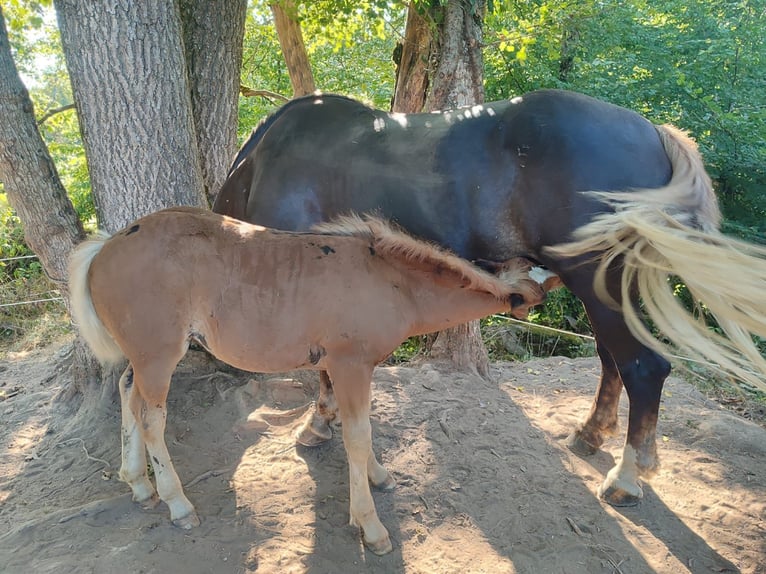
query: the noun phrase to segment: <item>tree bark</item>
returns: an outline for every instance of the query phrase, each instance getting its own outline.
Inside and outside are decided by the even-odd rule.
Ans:
[[[92,191],[100,226],[110,232],[114,232],[141,216],[161,208],[177,205],[207,206],[197,147],[184,51],[179,11],[173,0],[148,0],[140,2],[110,3],[87,0],[55,0],[63,49],[68,68],[89,168]]]
[[[299,23],[296,18],[297,14],[293,0],[284,0],[280,2],[271,4],[271,8],[274,18],[275,25],[283,55],[286,63],[293,90],[293,97],[298,97],[310,94],[316,90],[311,67],[306,51]]]
[[[431,55],[433,35],[429,19],[420,14],[416,8],[415,3],[411,2],[408,8],[408,12],[403,46],[397,74],[394,100],[392,108],[392,112],[409,113],[415,113],[422,112],[425,105],[429,82],[429,63]]]
[[[69,252],[85,236],[82,226],[61,182],[56,169],[38,129],[31,100],[13,62],[3,14],[0,6],[0,119],[0,176],[10,203],[23,223],[26,242],[39,258],[44,270],[68,303],[67,272],[67,263]]]
[[[436,38],[437,44],[437,61],[431,82],[432,86],[426,102],[426,110],[431,111],[484,103],[482,41],[482,28],[485,5],[484,0],[477,0],[469,4],[464,0],[449,0],[444,8]]]
[[[179,0],[180,9],[196,139],[205,191],[211,205],[226,178],[231,161],[237,149],[238,102],[243,39],[247,0],[231,0],[212,2],[205,0]]]

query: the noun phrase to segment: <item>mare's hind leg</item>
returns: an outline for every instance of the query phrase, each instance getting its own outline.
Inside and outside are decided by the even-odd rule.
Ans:
[[[141,504],[146,509],[153,508],[159,501],[157,494],[148,477],[147,473],[145,445],[136,419],[130,406],[130,398],[134,394],[133,383],[134,375],[132,365],[128,365],[119,381],[119,389],[121,401],[121,409],[122,427],[121,431],[122,453],[121,467],[119,473],[120,479],[129,485],[133,493],[133,499]]]
[[[300,429],[297,436],[297,442],[302,445],[310,447],[317,446],[331,439],[332,437],[332,430],[330,425],[337,416],[338,407],[336,401],[333,389],[332,383],[326,371],[320,371],[319,376],[320,383],[319,388],[319,395],[316,407],[311,413],[310,416]]]
[[[601,362],[602,372],[597,392],[589,415],[585,421],[575,429],[568,438],[566,444],[571,450],[577,454],[585,456],[594,454],[602,445],[605,438],[615,434],[618,426],[617,412],[623,385],[617,366],[604,344],[597,340],[596,346]]]
[[[376,484],[385,485],[393,481],[387,471],[379,464],[372,451],[371,428],[369,417],[370,405],[370,388],[372,373],[372,367],[349,361],[334,362],[330,369],[343,422],[343,438],[349,465],[350,499],[350,523],[362,528],[364,544],[373,552],[380,555],[392,551],[392,545],[387,531],[378,518],[370,490],[368,480]]]
[[[650,478],[659,466],[656,449],[656,427],[663,384],[670,370],[670,363],[658,354],[644,346],[631,334],[621,313],[613,310],[600,301],[593,291],[591,273],[581,273],[565,282],[584,303],[597,339],[612,359],[629,397],[629,418],[627,436],[621,460],[608,474],[598,493],[609,503],[618,506],[636,505],[643,494],[638,477]],[[617,378],[607,370],[590,417],[583,427],[589,430],[599,428],[605,421],[608,429],[617,403]],[[602,362],[608,370],[610,365],[601,351]]]
[[[135,370],[134,391],[131,396],[130,407],[136,419],[140,421],[141,433],[150,457],[154,471],[159,497],[168,505],[173,524],[184,529],[190,529],[201,524],[192,503],[186,498],[179,478],[172,463],[164,439],[166,420],[166,400],[169,389],[171,376],[177,361],[171,363],[165,362],[155,367],[144,365],[140,371]]]

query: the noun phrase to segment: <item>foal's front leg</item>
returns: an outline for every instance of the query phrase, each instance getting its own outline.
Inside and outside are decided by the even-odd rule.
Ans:
[[[365,545],[373,552],[380,555],[390,552],[393,548],[387,531],[378,518],[368,483],[368,478],[373,484],[389,488],[393,486],[393,479],[383,466],[379,464],[372,451],[371,436],[371,427],[369,418],[372,366],[345,363],[341,364],[335,363],[330,370],[343,423],[342,431],[349,464],[350,500],[350,524],[361,527]]]

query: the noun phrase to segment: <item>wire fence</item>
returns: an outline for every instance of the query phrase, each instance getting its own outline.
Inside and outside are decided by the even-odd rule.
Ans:
[[[0,301],[0,308],[7,308],[24,306],[56,301],[64,302],[58,290],[50,290],[41,292],[28,294],[24,301]],[[0,258],[0,265],[3,265],[7,262],[34,259],[38,259],[38,255],[27,255],[3,258]]]

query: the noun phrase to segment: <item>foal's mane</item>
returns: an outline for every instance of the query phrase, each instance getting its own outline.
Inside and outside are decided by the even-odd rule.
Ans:
[[[511,287],[516,281],[506,275],[503,280],[477,267],[447,250],[427,241],[417,239],[403,231],[392,223],[373,216],[346,215],[337,218],[330,222],[318,224],[311,230],[324,234],[360,237],[370,239],[377,255],[401,260],[411,265],[416,263],[424,270],[437,273],[444,276],[453,276],[463,287],[471,290],[487,292],[500,299],[507,298],[511,293]]]

